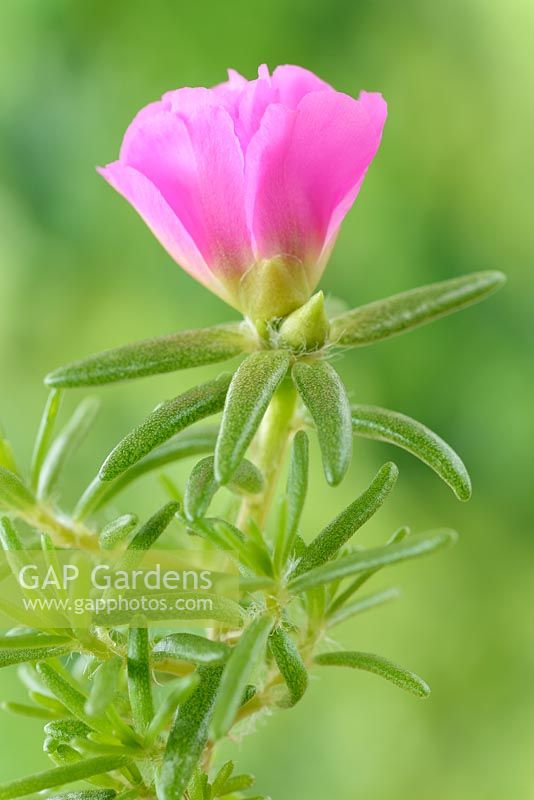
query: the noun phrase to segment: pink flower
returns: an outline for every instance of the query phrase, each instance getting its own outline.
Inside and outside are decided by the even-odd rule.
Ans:
[[[139,112],[125,133],[118,160],[99,170],[106,180],[132,204],[174,260],[196,279],[249,316],[266,319],[287,314],[307,300],[320,279],[342,221],[355,199],[379,145],[386,116],[386,104],[380,94],[362,92],[358,100],[339,92],[302,67],[278,66],[271,76],[266,66],[260,67],[257,79],[250,81],[231,70],[227,82],[211,88],[184,88],[169,92]]]

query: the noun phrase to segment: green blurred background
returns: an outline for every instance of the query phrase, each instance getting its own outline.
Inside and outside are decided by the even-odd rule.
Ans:
[[[355,800],[528,800],[534,797],[534,675],[532,493],[532,310],[534,90],[534,7],[529,0],[408,0],[402,3],[347,0],[272,0],[268,3],[72,0],[3,0],[0,9],[0,416],[21,461],[27,463],[45,392],[41,380],[45,371],[82,355],[135,339],[232,318],[233,313],[174,265],[128,205],[97,176],[93,166],[115,159],[124,129],[136,111],[171,87],[219,83],[229,65],[252,77],[260,63],[302,63],[345,92],[381,90],[390,104],[383,144],[355,207],[345,223],[322,287],[353,305],[428,282],[479,269],[504,269],[510,277],[506,289],[481,305],[406,336],[348,355],[340,367],[355,400],[388,406],[421,419],[446,437],[463,455],[475,481],[473,500],[462,506],[425,466],[379,443],[359,442],[351,473],[338,490],[326,488],[317,460],[306,529],[309,537],[361,489],[381,462],[394,456],[402,471],[396,494],[361,535],[362,543],[378,543],[398,525],[407,522],[416,530],[448,524],[463,533],[457,548],[388,575],[404,590],[400,601],[343,626],[338,637],[346,646],[383,653],[425,675],[434,691],[425,704],[367,674],[323,670],[298,708],[259,723],[255,734],[235,747],[240,769],[258,774],[258,790],[281,800]],[[65,502],[73,501],[113,443],[160,400],[192,384],[199,375],[188,372],[101,390],[103,409],[94,434],[67,475]],[[0,715],[0,781],[46,766],[38,724]],[[125,510],[153,511],[164,495],[154,480],[125,499]],[[0,674],[0,696],[23,697],[11,670]]]

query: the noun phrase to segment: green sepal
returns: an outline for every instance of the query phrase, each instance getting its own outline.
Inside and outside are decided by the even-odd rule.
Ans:
[[[295,575],[300,575],[327,562],[347,543],[357,530],[363,526],[378,510],[385,501],[394,487],[398,476],[398,470],[394,462],[388,462],[380,468],[370,485],[362,494],[323,529],[307,548],[305,553],[296,568]]]
[[[465,501],[471,497],[471,482],[464,464],[455,451],[440,437],[421,423],[403,414],[375,406],[361,405],[352,405],[352,425],[354,433],[364,437],[393,444],[406,450],[429,466],[451,488],[458,499]]]
[[[110,481],[118,476],[168,439],[199,420],[217,413],[223,409],[226,396],[231,378],[228,374],[224,374],[213,380],[193,388],[175,398],[160,405],[148,416],[144,422],[125,437],[109,455],[100,469],[99,478],[104,481]]]
[[[208,456],[197,463],[190,474],[186,487],[184,497],[184,513],[189,521],[204,516],[213,498],[219,487],[214,474],[214,457]],[[238,466],[228,484],[228,488],[239,494],[257,494],[261,492],[263,487],[263,478],[257,467],[244,458]]]
[[[257,618],[247,627],[234,647],[223,673],[211,724],[211,730],[212,736],[215,741],[226,735],[234,722],[237,713],[241,704],[242,697],[251,676],[263,656],[273,621],[270,616],[266,615]]]
[[[326,479],[330,485],[335,486],[341,482],[349,467],[352,455],[352,427],[350,405],[346,390],[338,374],[328,362],[319,361],[308,364],[299,362],[293,367],[292,376],[298,391],[312,418],[317,431]]]
[[[97,775],[101,775],[124,767],[129,764],[130,758],[123,755],[114,756],[101,756],[94,758],[84,759],[76,763],[58,767],[7,783],[0,785],[0,800],[11,800],[51,788],[87,779]]]
[[[279,346],[287,347],[296,352],[309,352],[322,348],[327,341],[329,330],[329,322],[326,314],[324,296],[323,292],[319,291],[308,300],[305,304],[288,315],[283,321],[276,336]]]
[[[430,693],[430,689],[424,680],[416,674],[380,656],[374,654],[361,652],[332,652],[319,655],[314,660],[316,664],[326,666],[343,666],[367,671],[378,675],[391,682],[397,686],[421,698],[426,698]]]
[[[208,740],[209,726],[222,673],[222,667],[200,667],[198,672],[200,681],[198,686],[186,702],[180,706],[168,738],[164,757],[157,783],[157,795],[160,800],[181,800],[187,788],[200,759]]]
[[[231,648],[223,642],[214,641],[199,635],[186,632],[171,634],[159,640],[152,650],[152,658],[156,661],[160,659],[174,659],[196,664],[211,666],[219,665],[226,662],[231,652]]]
[[[368,570],[391,565],[432,553],[456,541],[457,537],[456,532],[446,529],[442,529],[422,534],[411,536],[407,540],[394,545],[364,550],[356,552],[315,568],[290,580],[287,588],[294,593],[299,593],[320,585],[345,578]]]
[[[480,301],[504,285],[506,279],[502,272],[494,271],[485,271],[470,274],[450,280],[436,283],[398,294],[382,300],[376,301],[349,311],[331,320],[330,343],[343,347],[351,347],[364,346],[402,333]]]
[[[224,361],[255,348],[254,339],[251,330],[245,322],[218,325],[211,328],[183,331],[163,337],[145,340],[103,352],[60,368],[48,374],[45,379],[46,385],[66,388],[99,385],[211,364]]]
[[[287,373],[291,359],[288,353],[281,351],[263,351],[251,354],[240,366],[233,377],[227,395],[220,429],[215,450],[215,477],[222,486],[230,481],[242,460],[276,390]]]
[[[283,705],[293,706],[303,697],[308,685],[308,673],[297,647],[290,635],[281,625],[271,632],[269,639],[269,647],[288,689],[289,694],[288,701]]]
[[[144,627],[130,627],[128,637],[127,673],[128,679],[128,691],[134,728],[140,734],[145,733],[154,715],[154,709],[152,695],[152,684],[149,658],[150,654],[148,629]]]

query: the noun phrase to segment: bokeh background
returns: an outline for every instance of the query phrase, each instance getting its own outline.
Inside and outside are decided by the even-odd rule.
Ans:
[[[315,452],[315,477],[306,519],[308,537],[362,489],[380,463],[393,456],[402,470],[396,494],[361,535],[362,543],[377,543],[405,521],[417,530],[449,524],[463,533],[458,547],[387,575],[404,592],[400,601],[341,627],[338,638],[349,647],[383,653],[425,675],[434,691],[425,704],[367,674],[324,669],[299,707],[264,721],[236,749],[240,769],[258,774],[258,790],[281,800],[355,800],[529,800],[534,797],[534,679],[532,481],[532,362],[534,127],[534,7],[529,0],[407,0],[403,3],[348,0],[272,0],[268,3],[160,0],[2,0],[0,16],[0,417],[22,463],[27,463],[45,393],[41,379],[46,370],[94,351],[140,338],[233,318],[233,312],[197,285],[171,261],[128,205],[97,176],[93,166],[115,159],[124,129],[138,108],[172,87],[219,83],[229,65],[252,77],[259,63],[302,63],[347,93],[380,89],[389,102],[389,118],[379,154],[343,230],[321,286],[351,305],[475,269],[504,269],[510,277],[506,289],[481,305],[408,335],[346,356],[341,368],[355,400],[385,405],[420,418],[447,438],[462,454],[474,478],[474,499],[464,506],[422,464],[382,444],[359,442],[350,475],[336,491],[324,486]],[[101,390],[102,412],[93,435],[68,471],[63,501],[72,503],[112,444],[159,401],[193,384],[199,375],[187,372]],[[0,715],[0,781],[46,767],[38,723]],[[125,499],[125,510],[153,511],[164,493],[154,480]],[[0,674],[0,696],[22,698],[13,671]],[[83,395],[76,391],[65,405],[65,412]]]

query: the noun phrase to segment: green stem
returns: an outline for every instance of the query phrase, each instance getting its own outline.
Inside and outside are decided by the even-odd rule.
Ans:
[[[286,378],[275,393],[258,431],[253,446],[253,459],[262,473],[264,480],[264,489],[261,495],[244,499],[238,517],[238,526],[245,529],[250,518],[262,530],[271,506],[278,478],[293,427],[293,420],[297,404],[297,393],[290,378]]]

